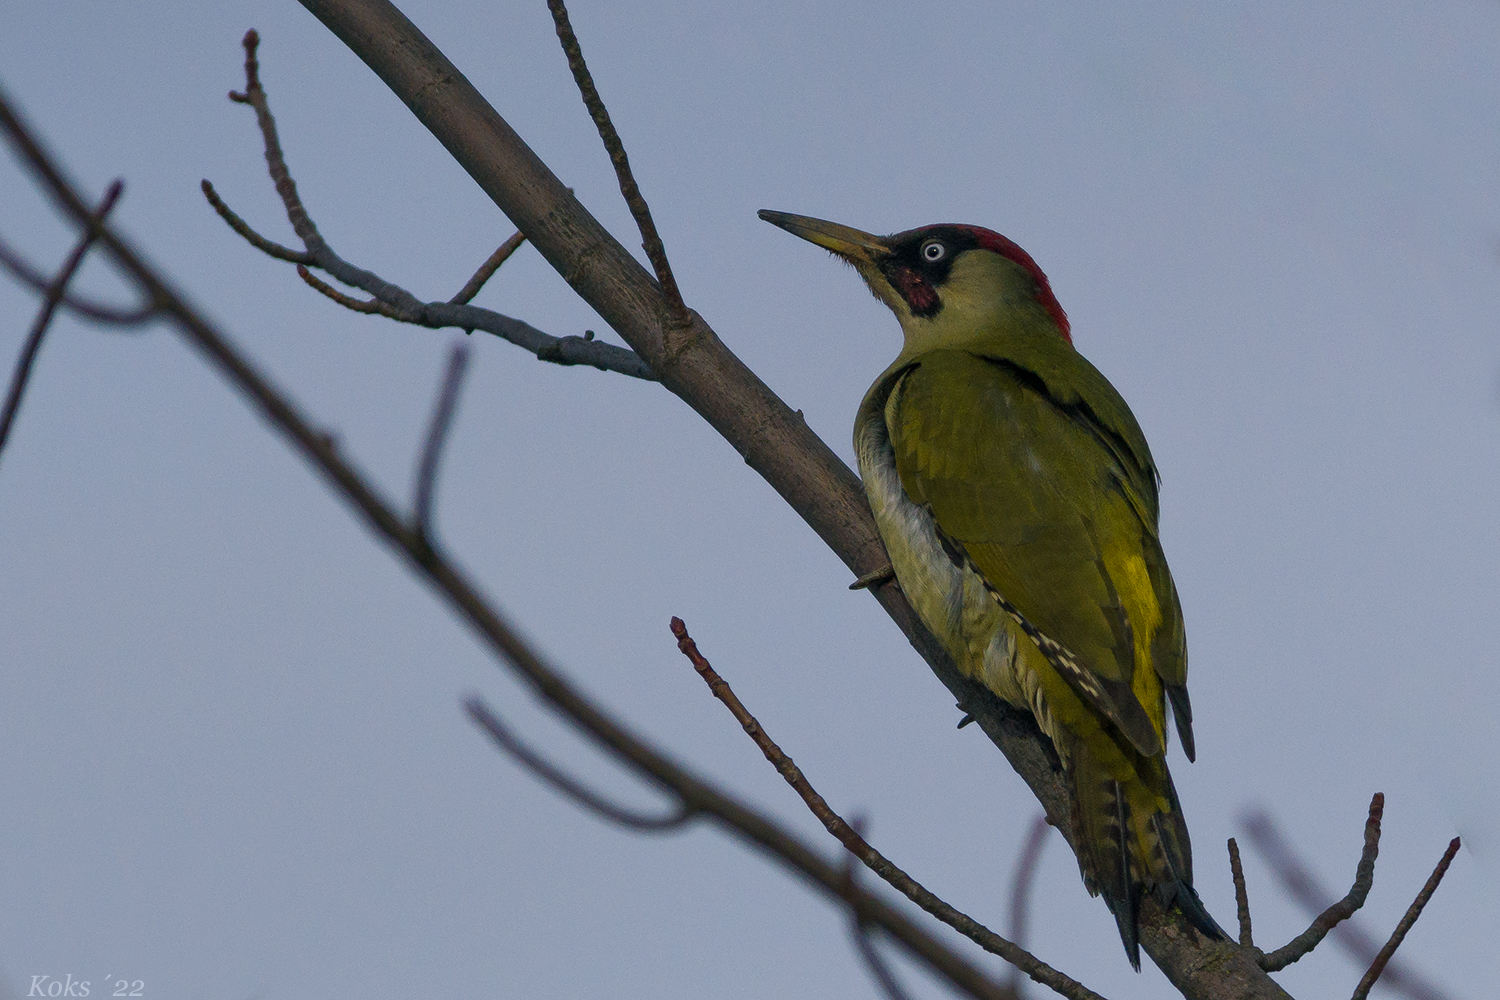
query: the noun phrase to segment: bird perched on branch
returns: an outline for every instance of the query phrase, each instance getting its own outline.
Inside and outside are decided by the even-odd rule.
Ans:
[[[813,218],[762,210],[760,217],[847,260],[900,321],[905,347],[867,393],[857,415],[854,443],[867,494],[899,587],[963,672],[1012,705],[1029,710],[1060,755],[1073,794],[1073,837],[1086,887],[1110,906],[1133,967],[1140,968],[1137,913],[1143,891],[1179,909],[1210,938],[1224,936],[1193,890],[1189,835],[1165,760],[1168,702],[1185,755],[1194,759],[1184,626],[1177,593],[1158,539],[1158,474],[1143,434],[1120,394],[1072,345],[1069,323],[1044,274],[1025,251],[1006,237],[973,225],[936,225],[883,237]]]

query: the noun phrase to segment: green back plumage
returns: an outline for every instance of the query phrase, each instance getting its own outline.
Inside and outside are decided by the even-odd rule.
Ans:
[[[900,359],[884,412],[901,481],[912,501],[929,508],[939,528],[1032,626],[1062,647],[1099,682],[1095,698],[1087,676],[1069,677],[1088,703],[1104,714],[1141,754],[1157,754],[1165,746],[1163,688],[1185,685],[1186,662],[1180,606],[1157,537],[1157,476],[1143,434],[1121,398],[1098,371],[1054,333],[998,336],[957,349],[934,349]],[[1178,718],[1186,735],[1188,719]]]

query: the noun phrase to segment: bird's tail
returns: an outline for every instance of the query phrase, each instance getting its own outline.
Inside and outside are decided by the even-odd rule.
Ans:
[[[1138,911],[1144,893],[1151,892],[1164,907],[1176,904],[1189,922],[1211,939],[1228,937],[1206,910],[1192,886],[1191,845],[1180,805],[1164,760],[1134,755],[1136,775],[1121,781],[1087,745],[1075,745],[1069,761],[1073,785],[1073,830],[1085,884],[1092,894],[1103,896],[1115,918],[1132,967],[1140,969]]]

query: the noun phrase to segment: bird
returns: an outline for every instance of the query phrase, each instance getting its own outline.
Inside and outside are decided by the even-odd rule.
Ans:
[[[1043,271],[1023,248],[999,233],[974,225],[936,224],[883,237],[812,217],[762,210],[760,218],[829,251],[853,266],[873,294],[895,314],[905,338],[900,354],[866,392],[855,419],[854,445],[863,485],[891,566],[858,581],[880,586],[892,576],[914,609],[965,674],[1011,705],[1030,712],[1058,753],[1070,791],[1072,836],[1086,889],[1105,898],[1133,967],[1139,972],[1139,906],[1148,891],[1212,940],[1226,937],[1193,890],[1190,836],[1166,762],[1168,705],[1187,760],[1195,760],[1183,615],[1158,534],[1160,476],[1137,420],[1114,386],[1073,346],[1070,324]]]

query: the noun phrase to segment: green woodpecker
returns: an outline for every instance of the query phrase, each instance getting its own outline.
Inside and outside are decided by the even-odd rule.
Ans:
[[[962,671],[1001,698],[1032,713],[1057,750],[1073,791],[1073,836],[1085,884],[1110,905],[1132,964],[1139,969],[1137,910],[1143,891],[1179,908],[1205,935],[1224,937],[1193,891],[1189,835],[1165,760],[1167,702],[1187,758],[1194,759],[1184,627],[1178,598],[1158,537],[1158,474],[1140,427],[1116,389],[1072,346],[1069,323],[1038,264],[1011,239],[972,225],[934,225],[882,238],[823,220],[762,210],[760,217],[847,260],[896,316],[904,334],[903,350],[863,397],[853,439],[867,496],[901,590]]]

